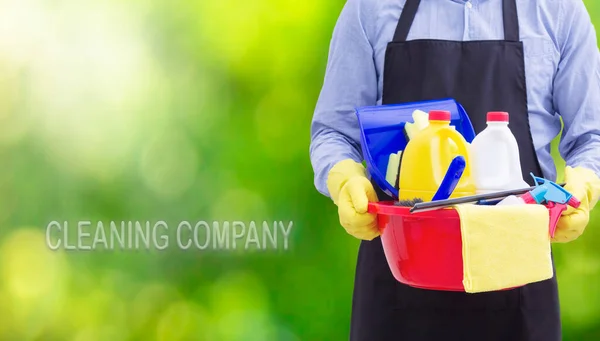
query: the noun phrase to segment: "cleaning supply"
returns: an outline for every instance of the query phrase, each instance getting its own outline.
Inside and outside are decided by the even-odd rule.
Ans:
[[[345,159],[335,164],[328,173],[327,186],[330,196],[334,202],[338,207],[338,212],[340,223],[349,234],[359,239],[367,240],[371,240],[379,236],[379,230],[377,226],[377,216],[368,212],[368,202],[378,202],[377,194],[370,181],[366,176],[366,171],[363,165],[351,159]]]
[[[542,178],[536,177],[531,173],[537,187],[531,191],[524,194],[519,197],[508,197],[497,205],[503,206],[507,205],[530,204],[543,204],[548,208],[550,215],[550,236],[554,237],[558,221],[563,212],[570,206],[576,208],[580,206],[581,202],[565,189],[553,182]]]
[[[425,128],[429,125],[428,114],[420,110],[415,110],[412,114],[413,119],[414,123],[410,122],[405,123],[404,130],[406,140],[409,141],[419,132]],[[389,155],[388,166],[386,172],[386,181],[393,186],[397,187],[398,176],[400,167],[400,163],[402,154],[402,151],[398,151],[397,153],[393,153]]]
[[[414,123],[408,121],[405,125],[405,130],[406,140],[409,141],[419,132],[426,128],[429,124],[429,120],[428,115],[426,112],[419,110],[415,110],[412,114],[413,119]]]
[[[535,204],[542,204],[546,202],[551,202],[563,204],[565,205],[565,210],[567,204],[576,208],[579,206],[579,200],[577,199],[570,193],[560,185],[556,184],[553,182],[542,178],[536,177],[532,174],[531,174],[534,179],[536,186],[530,191],[519,196],[513,195],[507,197],[498,203],[499,206],[508,205]]]
[[[443,180],[438,190],[432,199],[432,201],[446,200],[451,196],[459,181],[463,173],[466,166],[466,162],[463,156],[458,156],[453,159],[450,165]]]
[[[395,206],[408,207],[414,207],[416,204],[424,202],[423,201],[423,200],[419,198],[414,198],[412,199],[395,201],[394,204]]]
[[[398,176],[398,171],[400,166],[400,162],[402,151],[398,151],[400,152],[390,154],[388,164],[386,175],[386,181],[395,187],[397,182]]]
[[[563,213],[558,222],[556,232],[553,241],[564,243],[572,241],[578,238],[584,231],[589,222],[589,216],[590,212],[595,206],[600,196],[600,180],[594,171],[583,167],[574,167],[567,166],[564,173],[566,184],[565,189],[574,194],[581,202],[578,208],[568,209]]]
[[[407,144],[413,138],[421,131],[429,126],[429,114],[421,110],[416,109],[412,114],[413,122],[406,122],[404,125],[404,135]],[[388,179],[387,175],[390,176],[388,181],[394,188],[398,189],[400,185],[400,166],[402,162],[402,151],[397,152],[398,158],[390,156],[390,163],[388,163],[388,173],[385,178]],[[396,170],[391,170],[390,167],[396,165]],[[394,179],[391,177],[394,176]]]
[[[477,189],[477,194],[481,194],[507,190],[518,189],[528,187],[528,184],[523,180],[521,169],[519,151],[517,141],[508,126],[509,122],[509,114],[505,112],[489,112],[487,115],[487,127],[475,137],[471,144],[472,160],[472,168]]]
[[[475,205],[458,205],[454,207],[460,216],[464,278],[463,283],[466,293],[476,293],[500,290],[517,287],[551,278],[553,274],[551,255],[551,245],[548,233],[549,217],[547,209],[540,205],[506,206],[499,207]]]
[[[517,205],[532,204],[540,204],[545,201],[545,195],[548,190],[546,187],[539,187],[536,183],[536,187],[533,190],[523,194],[520,196],[512,195],[507,197],[498,203],[496,204],[499,206]]]
[[[467,142],[471,142],[475,136],[474,128],[463,106],[454,99],[449,98],[438,100],[429,100],[414,102],[407,102],[392,104],[361,106],[355,108],[360,142],[360,149],[364,158],[369,176],[375,186],[385,195],[397,200],[399,192],[397,187],[386,181],[386,173],[390,154],[405,150],[407,142],[405,128],[407,122],[414,122],[413,113],[417,110],[427,113],[431,110],[441,109],[450,111],[452,114],[450,126],[462,135]]]
[[[417,213],[448,208],[455,205],[466,204],[474,204],[490,206],[495,205],[501,200],[511,195],[520,195],[533,190],[538,186],[533,186],[531,187],[515,190],[497,192],[493,193],[481,194],[450,199],[444,200],[418,203],[409,211],[412,213]],[[565,184],[558,184],[558,186],[565,186]]]
[[[414,216],[409,211],[410,204],[401,206],[397,203],[386,201],[375,203],[369,203],[369,212],[378,214],[378,223],[381,233],[380,239],[387,262],[392,274],[397,281],[410,286],[423,289],[464,292],[463,277],[462,247],[459,216],[455,210],[448,210],[424,213]]]
[[[420,110],[415,110],[412,114],[413,122],[406,122],[404,128],[404,133],[407,143],[415,136],[429,125],[428,113]],[[396,188],[399,188],[399,178],[400,166],[402,159],[402,151],[397,152],[399,153],[389,155],[390,157],[386,174],[386,181]]]
[[[528,204],[521,197],[513,195],[511,195],[500,201],[495,205],[502,206],[508,206],[521,205]]]
[[[451,113],[447,111],[429,111],[429,125],[410,140],[403,153],[399,177],[399,199],[421,198],[425,201],[431,200],[437,191],[452,160],[459,155],[465,158],[466,165],[463,174],[452,195],[454,197],[466,196],[475,194],[475,185],[471,177],[469,144],[457,130],[450,128]]]

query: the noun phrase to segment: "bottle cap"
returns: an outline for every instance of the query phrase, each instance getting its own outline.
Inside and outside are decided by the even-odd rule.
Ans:
[[[509,114],[506,112],[488,112],[487,115],[487,122],[509,122]]]
[[[429,120],[432,121],[450,121],[451,119],[451,115],[450,111],[435,110],[431,110],[429,113]]]

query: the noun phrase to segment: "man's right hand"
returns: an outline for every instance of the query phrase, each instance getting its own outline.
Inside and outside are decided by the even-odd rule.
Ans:
[[[338,211],[340,222],[349,234],[359,239],[366,240],[372,240],[380,235],[377,225],[377,216],[367,212],[369,202],[377,202],[378,200],[375,190],[366,176],[365,167],[351,159],[347,159],[339,162],[332,167],[328,175],[327,184],[330,195],[334,202],[338,207]]]

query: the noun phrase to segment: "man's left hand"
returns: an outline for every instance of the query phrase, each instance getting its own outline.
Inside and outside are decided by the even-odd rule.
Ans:
[[[579,208],[575,209],[570,207],[564,212],[558,223],[553,242],[566,243],[577,239],[584,231],[590,219],[590,212],[596,204],[600,196],[600,178],[591,170],[581,167],[574,168],[567,166],[565,170],[565,180],[566,184],[564,189],[568,191],[581,202]]]

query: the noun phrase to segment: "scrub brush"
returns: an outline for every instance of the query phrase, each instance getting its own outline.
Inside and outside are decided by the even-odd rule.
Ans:
[[[415,198],[411,200],[399,200],[395,202],[394,203],[395,206],[410,207],[414,207],[415,205],[416,204],[425,202],[421,199],[419,198]]]

